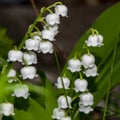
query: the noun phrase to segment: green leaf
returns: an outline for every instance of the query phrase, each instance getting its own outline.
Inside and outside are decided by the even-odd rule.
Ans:
[[[9,50],[13,47],[13,40],[10,38],[8,36],[6,32],[6,29],[5,28],[1,28],[0,26],[0,57],[7,58],[7,54]],[[3,53],[3,51],[4,51],[4,52]]]
[[[42,84],[44,89],[42,89],[41,94],[44,95],[45,99],[44,103],[45,101],[45,108],[47,112],[49,115],[50,116],[51,116],[54,108],[57,107],[57,101],[54,87],[53,86],[47,78],[46,76],[42,71],[38,70],[38,73],[41,78],[42,78],[42,83],[44,84]]]
[[[29,98],[29,104],[28,108],[25,109],[27,110],[19,109],[21,110],[15,109],[15,114],[14,119],[17,120],[49,120],[52,119],[48,116],[46,110],[45,112],[45,108],[44,110],[40,105],[41,104],[39,104],[34,100],[31,98]],[[22,105],[24,106],[24,102]]]

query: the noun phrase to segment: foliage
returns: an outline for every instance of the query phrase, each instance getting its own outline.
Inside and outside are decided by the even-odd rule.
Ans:
[[[0,48],[1,54],[0,52],[0,57],[7,58],[7,54],[9,50],[13,47],[13,40],[9,37],[8,36],[5,28],[0,27]],[[4,52],[3,53],[3,51],[4,51]]]

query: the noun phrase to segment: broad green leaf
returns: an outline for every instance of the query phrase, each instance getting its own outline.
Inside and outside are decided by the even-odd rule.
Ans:
[[[49,120],[52,119],[48,116],[46,110],[45,112],[45,108],[44,110],[40,105],[41,104],[39,104],[34,100],[31,98],[29,98],[29,101],[28,108],[25,109],[27,110],[19,109],[21,110],[15,109],[15,114],[14,119],[17,120]],[[24,102],[22,105],[24,106]]]
[[[7,36],[6,29],[5,28],[1,28],[0,26],[0,57],[7,58],[7,54],[9,50],[13,47],[13,40]],[[0,60],[0,62],[1,62],[1,61]]]
[[[41,77],[42,81],[43,88],[41,92],[42,95],[44,95],[45,99],[44,103],[45,101],[45,108],[49,116],[51,116],[54,108],[57,107],[57,100],[55,94],[56,96],[55,91],[55,90],[53,86],[47,78],[46,76],[42,71],[38,70],[39,76]]]
[[[113,59],[113,55],[115,46],[117,42],[120,38],[119,34],[120,32],[120,2],[117,3],[103,13],[96,21],[91,27],[98,30],[100,34],[102,34],[104,38],[104,46],[103,46],[99,48],[92,48],[91,46],[90,50],[93,55],[95,55],[96,59],[96,63],[98,67],[98,71],[100,75],[95,78],[88,78],[89,84],[89,89],[94,93],[95,101],[95,105],[103,98],[107,91],[108,86],[108,82],[110,79],[111,63],[112,65]],[[117,54],[115,59],[115,63],[112,69],[113,69],[112,80],[111,88],[113,88],[116,84],[120,83],[120,73],[119,75],[120,68],[120,64],[119,59],[120,61],[120,55],[119,51],[120,49],[120,45],[118,41],[117,52],[116,50]],[[84,48],[83,49],[83,45],[85,41],[88,37],[89,36],[88,32],[86,32],[77,43],[70,56],[69,55],[69,59],[74,57],[75,53],[79,53],[79,58],[86,52]],[[68,72],[67,71],[67,76],[69,76],[73,82],[74,79],[74,75],[72,73]],[[67,63],[64,68],[63,73],[68,69],[66,69]]]

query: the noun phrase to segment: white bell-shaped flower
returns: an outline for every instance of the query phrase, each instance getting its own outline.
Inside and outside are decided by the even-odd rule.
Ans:
[[[10,69],[10,71],[8,72],[7,76],[9,78],[8,80],[9,83],[12,83],[14,81],[16,82],[16,79],[14,77],[16,77],[16,71],[14,69]],[[13,78],[12,78],[13,77]]]
[[[21,51],[17,50],[10,50],[8,53],[8,63],[10,61],[14,62],[17,61],[22,62],[22,57],[23,53]]]
[[[13,104],[9,103],[1,103],[0,106],[0,113],[6,116],[15,115],[14,111],[14,107]]]
[[[65,111],[63,109],[59,108],[55,108],[53,111],[53,113],[52,118],[55,119],[59,120],[60,118],[65,116]]]
[[[72,100],[70,96],[64,97],[66,96],[62,95],[58,98],[57,102],[58,100],[58,107],[61,108],[65,109],[69,107],[70,109],[71,107]],[[67,97],[67,102],[66,100]],[[68,105],[67,103],[68,100]]]
[[[79,104],[79,111],[81,112],[85,112],[83,113],[88,114],[92,111],[93,111],[93,108],[90,106],[86,106]]]
[[[84,69],[86,70],[83,72],[86,76],[86,77],[90,77],[90,76],[94,77],[100,74],[97,73],[97,66],[95,65],[91,68]]]
[[[14,69],[10,69],[7,75],[7,77],[15,77],[16,75],[16,71]]]
[[[47,15],[45,19],[47,23],[47,24],[52,25],[59,24],[60,23],[60,19],[59,15],[58,15],[54,13],[51,13]]]
[[[79,72],[81,70],[81,66],[82,64],[80,60],[78,59],[71,59],[68,61],[68,65],[67,69],[68,69],[72,72]]]
[[[40,42],[38,39],[27,39],[25,42],[25,49],[30,50],[38,51],[38,47]]]
[[[28,79],[26,78],[30,79],[34,79],[32,78],[37,77],[36,72],[36,68],[32,66],[26,66],[22,68],[21,67],[20,73],[21,71],[21,77],[24,79]]]
[[[67,89],[69,89],[70,84],[70,80],[66,77],[61,77],[63,78],[59,77],[57,79],[57,83],[54,85],[58,86],[56,87],[60,89],[63,88],[63,85],[64,84],[64,88]],[[63,81],[63,83],[61,82]]]
[[[44,54],[48,53],[52,54],[53,52],[53,44],[51,42],[47,41],[41,41],[39,47],[39,51],[43,53]]]
[[[54,31],[54,33],[56,36],[58,32],[59,34],[58,28],[58,24],[54,24],[56,25],[52,25],[44,26],[44,29],[48,29]]]
[[[41,35],[42,33],[42,38],[45,39],[52,41],[56,40],[54,39],[55,35],[55,32],[53,30],[49,29],[50,30],[45,29],[43,31],[42,29]]]
[[[85,68],[89,68],[93,67],[95,63],[95,59],[93,55],[92,54],[88,55],[90,54],[84,54],[81,59],[82,59],[82,63]]]
[[[80,100],[79,104],[81,104],[85,106],[87,106],[91,105],[89,106],[93,105],[93,95],[89,92],[85,93],[82,93],[80,96]]]
[[[30,50],[27,54],[27,52],[23,53],[23,64],[31,65],[32,64],[37,64],[37,56],[35,52],[31,51]]]
[[[71,117],[67,116],[65,116],[59,119],[60,120],[71,120]]]
[[[99,34],[97,37],[98,37],[98,47],[100,47],[104,45],[103,42],[103,36]]]
[[[19,98],[20,97],[24,97],[22,98],[27,99],[30,94],[29,93],[29,89],[27,85],[17,84],[14,89],[14,94],[13,92],[12,96],[15,96]]]
[[[68,8],[64,5],[58,5],[56,6],[55,7],[55,13],[58,15],[60,15],[64,17],[67,16]]]
[[[91,35],[89,36],[87,41],[86,42],[87,46],[98,47],[102,46],[103,44],[103,36],[101,35],[93,34],[95,35]]]
[[[76,92],[85,92],[87,89],[88,84],[87,80],[83,79],[76,79],[74,82],[75,89],[74,87],[75,91]]]

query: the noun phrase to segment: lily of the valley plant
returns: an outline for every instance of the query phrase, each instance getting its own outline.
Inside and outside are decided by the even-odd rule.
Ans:
[[[21,42],[18,47],[16,46],[8,52],[8,56],[7,63],[3,68],[1,74],[6,75],[6,80],[2,83],[7,82],[8,85],[1,97],[0,110],[0,114],[7,116],[13,116],[16,114],[14,110],[14,102],[10,102],[12,101],[8,96],[15,98],[22,98],[26,100],[31,96],[29,85],[26,83],[39,76],[37,69],[34,65],[38,63],[37,60],[37,54],[51,54],[55,55],[56,60],[58,68],[60,74],[57,79],[55,84],[53,87],[59,91],[61,91],[57,99],[57,105],[55,109],[54,107],[51,115],[51,119],[56,120],[77,120],[76,116],[80,113],[87,114],[94,111],[94,97],[92,93],[88,88],[89,85],[88,78],[95,78],[99,76],[96,63],[96,55],[92,54],[89,48],[92,47],[98,49],[104,45],[103,40],[103,36],[95,29],[91,28],[88,33],[87,39],[85,41],[83,46],[84,52],[80,55],[81,51],[75,53],[73,58],[68,59],[67,64],[66,62],[65,72],[61,72],[60,63],[59,65],[59,60],[56,53],[56,49],[53,43],[56,39],[55,36],[60,32],[58,29],[60,22],[60,17],[68,17],[67,12],[68,14],[68,8],[60,2],[57,2],[52,5],[48,7],[43,7],[40,12],[38,16],[33,23],[29,27],[27,32],[25,36]],[[15,62],[19,62],[22,66],[19,71],[13,67]],[[41,30],[38,28],[37,23],[41,23],[43,25],[43,29]],[[67,76],[67,73],[69,73],[73,76],[75,76],[73,81],[70,78],[70,76]],[[27,82],[26,79],[30,79]]]

